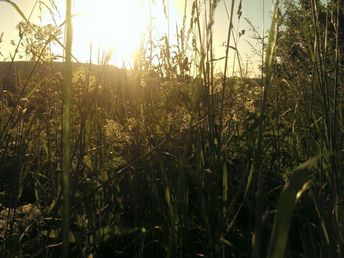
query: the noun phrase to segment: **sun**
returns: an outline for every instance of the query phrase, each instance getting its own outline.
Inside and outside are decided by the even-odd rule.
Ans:
[[[139,49],[141,38],[144,32],[146,25],[146,20],[142,11],[142,0],[124,0],[120,1],[116,0],[84,0],[82,1],[75,1],[74,13],[76,14],[73,21],[74,25],[74,45],[77,52],[82,49],[86,48],[92,45],[94,50],[99,50],[112,53],[112,62],[117,65],[131,64],[135,51]]]
[[[84,63],[91,61],[96,64],[102,63],[102,57],[111,53],[110,64],[121,67],[129,68],[133,66],[136,53],[140,50],[141,46],[145,46],[148,39],[155,43],[159,43],[162,37],[166,35],[170,36],[170,44],[177,44],[173,41],[177,33],[174,28],[180,28],[182,17],[180,5],[181,7],[184,0],[108,0],[73,0],[73,55],[77,61]],[[50,12],[46,12],[43,18],[43,23],[50,24],[64,24],[65,0],[55,0],[57,4],[58,15],[52,19]],[[52,51],[63,57],[63,51],[59,44],[54,44],[52,48]],[[168,14],[168,20],[166,14],[166,10]],[[154,43],[154,47],[158,46]]]

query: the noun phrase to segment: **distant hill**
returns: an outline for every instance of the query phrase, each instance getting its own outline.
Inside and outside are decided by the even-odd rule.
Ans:
[[[41,76],[52,72],[61,73],[63,74],[64,65],[62,62],[46,63],[40,63],[35,67],[36,64],[34,62],[24,61],[18,61],[14,62],[0,62],[0,90],[7,90],[12,92],[15,91],[19,83],[23,83],[33,71],[32,75],[34,76],[38,74]],[[108,82],[113,82],[117,79],[122,72],[123,74],[123,69],[118,68],[111,65],[97,65],[93,64],[73,63],[73,70],[76,70],[80,68],[84,68],[89,71],[95,75],[101,75],[102,78]],[[128,69],[124,72],[130,72]]]

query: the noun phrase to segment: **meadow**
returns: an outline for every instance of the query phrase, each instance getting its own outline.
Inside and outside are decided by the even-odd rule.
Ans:
[[[191,8],[185,10],[183,25],[173,40],[166,35],[156,42],[152,38],[149,29],[131,68],[110,66],[108,54],[100,55],[97,64],[76,62],[72,52],[73,22],[71,0],[66,1],[66,20],[60,28],[52,25],[39,26],[28,21],[17,4],[6,0],[24,19],[17,27],[21,39],[13,43],[16,49],[0,66],[0,257],[135,257],[140,258],[181,257],[269,257],[344,257],[343,201],[344,141],[344,89],[344,14],[342,1],[294,0],[276,1],[272,10],[271,26],[261,35],[252,23],[250,32],[260,54],[261,64],[255,77],[249,75],[236,44],[244,32],[234,26],[232,18],[243,19],[242,1],[230,0],[228,6],[228,32],[221,73],[216,71],[213,41],[214,15],[220,1],[185,1]],[[65,48],[62,62],[50,49],[50,42],[58,42]],[[229,72],[229,50],[237,51],[237,73]],[[20,55],[30,61],[20,61]]]

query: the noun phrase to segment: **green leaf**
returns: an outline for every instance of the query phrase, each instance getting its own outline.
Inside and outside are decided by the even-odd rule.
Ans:
[[[84,157],[84,163],[88,169],[93,170],[93,166],[92,161],[90,156],[86,155]]]
[[[223,217],[227,216],[226,215],[227,210],[228,194],[228,170],[227,165],[228,164],[224,163],[223,168],[223,176],[222,180],[223,194],[223,208],[222,206],[223,212]]]
[[[170,208],[171,205],[171,197],[170,192],[168,187],[166,187],[165,190],[165,198],[167,203]]]
[[[100,170],[99,173],[99,178],[101,182],[105,182],[109,180],[108,172],[105,170]]]
[[[49,238],[54,239],[55,239],[59,237],[59,231],[56,229],[52,230],[43,230],[42,229],[41,234]]]
[[[50,205],[47,211],[47,213],[49,213],[53,211],[57,204],[57,200],[55,198]]]
[[[316,165],[318,160],[319,160],[320,156],[316,156],[308,160],[297,167],[293,171],[290,177],[288,182],[285,186],[280,195],[277,206],[277,209],[274,221],[267,257],[270,258],[283,258],[286,249],[291,219],[297,201],[301,196],[305,190],[309,188],[310,182],[308,174],[308,171]]]

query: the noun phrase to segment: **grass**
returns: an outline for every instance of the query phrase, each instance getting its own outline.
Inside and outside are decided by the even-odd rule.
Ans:
[[[246,78],[242,71],[239,76],[229,76],[228,63],[232,47],[240,67],[242,62],[237,44],[241,35],[233,25],[236,11],[239,20],[245,13],[245,2],[232,0],[228,13],[228,27],[224,52],[225,62],[219,63],[214,51],[215,13],[221,1],[185,1],[183,26],[177,29],[177,41],[169,34],[160,41],[154,42],[151,28],[139,54],[139,60],[132,69],[121,69],[110,66],[105,55],[97,65],[72,62],[72,5],[67,5],[65,28],[65,63],[56,63],[49,49],[49,42],[60,38],[60,27],[34,26],[24,15],[21,35],[15,55],[24,46],[32,62],[9,62],[0,64],[0,127],[0,257],[287,257],[341,257],[343,252],[342,175],[343,162],[342,139],[342,77],[343,67],[341,11],[339,1],[332,1],[326,6],[315,0],[297,2],[287,1],[275,3],[271,27],[266,33],[267,37],[256,37],[262,49],[262,78]],[[22,15],[21,7],[10,1],[3,1]],[[215,72],[218,65],[224,66],[220,75]],[[170,18],[166,5],[165,18]]]
[[[71,146],[72,124],[72,97],[73,83],[72,78],[73,74],[72,65],[72,48],[73,38],[72,15],[72,1],[70,0],[66,2],[66,43],[64,77],[63,100],[63,129],[62,133],[63,155],[63,167],[62,171],[63,175],[63,213],[62,217],[63,243],[63,252],[62,256],[65,258],[69,258],[69,245],[70,223],[70,183],[72,163],[71,160]]]

